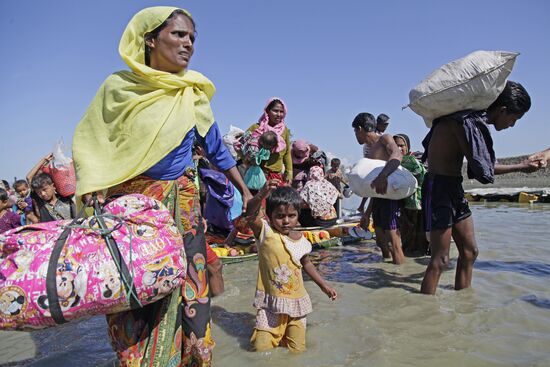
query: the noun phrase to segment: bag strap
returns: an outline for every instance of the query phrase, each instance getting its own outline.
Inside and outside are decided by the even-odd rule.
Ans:
[[[57,239],[52,251],[49,262],[46,279],[46,290],[49,308],[52,319],[58,324],[68,323],[64,316],[61,308],[57,291],[57,269],[60,256],[62,251],[74,225],[78,224],[83,215],[86,208],[93,201],[97,220],[100,228],[102,230],[101,235],[104,240],[122,279],[122,282],[126,288],[126,292],[130,297],[129,302],[132,309],[140,308],[142,305],[138,297],[133,278],[111,233],[104,222],[98,200],[95,196],[81,208],[78,214]]]
[[[57,291],[57,268],[59,259],[67,239],[71,232],[73,225],[77,224],[82,217],[87,204],[81,208],[78,214],[64,230],[56,241],[49,261],[46,279],[46,293],[51,316],[57,324],[62,324],[68,322],[64,317],[61,308]]]
[[[102,216],[100,215],[101,211],[98,200],[94,200],[94,207],[96,214],[96,218],[102,231],[102,236],[112,257],[122,279],[127,295],[129,295],[129,301],[131,309],[134,309],[143,307],[140,301],[135,287],[134,280],[113,236],[111,231],[107,227]]]

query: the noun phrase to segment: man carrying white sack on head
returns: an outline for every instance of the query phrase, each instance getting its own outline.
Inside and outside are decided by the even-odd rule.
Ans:
[[[371,185],[378,194],[386,194],[388,185],[387,179],[401,164],[402,155],[392,136],[388,134],[380,135],[376,132],[376,128],[377,124],[374,115],[364,112],[358,114],[352,122],[356,138],[359,144],[368,144],[370,149],[368,158],[386,161],[386,164],[378,176],[372,181]],[[400,235],[398,231],[399,201],[379,198],[372,198],[364,215],[361,221],[363,229],[368,226],[371,213],[372,213],[376,235],[377,245],[381,248],[384,258],[392,258],[394,264],[400,264],[404,263],[404,255],[402,249]]]
[[[460,290],[471,286],[474,263],[478,254],[478,249],[474,234],[473,221],[467,200],[464,196],[462,170],[464,156],[468,163],[468,177],[473,178],[482,183],[493,183],[495,175],[513,172],[534,172],[542,166],[537,162],[526,160],[518,164],[506,165],[496,164],[492,138],[488,126],[492,124],[497,132],[514,126],[531,107],[531,99],[524,87],[519,83],[507,81],[501,95],[485,110],[476,111],[464,110],[434,119],[432,128],[422,143],[425,149],[425,158],[429,161],[428,171],[423,183],[422,192],[426,231],[430,231],[431,258],[421,285],[421,294],[435,294],[441,274],[448,267],[451,238],[453,238],[458,250],[457,268],[455,278],[455,290]]]

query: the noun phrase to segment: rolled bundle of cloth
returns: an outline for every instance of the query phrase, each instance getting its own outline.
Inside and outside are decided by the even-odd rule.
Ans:
[[[20,227],[4,233],[0,238],[0,250],[3,258],[0,264],[0,329],[38,329],[97,314],[110,314],[137,308],[156,301],[166,296],[183,284],[187,266],[183,239],[170,213],[161,202],[141,194],[132,194],[115,199],[104,207],[103,214],[80,220],[70,221],[55,221]]]

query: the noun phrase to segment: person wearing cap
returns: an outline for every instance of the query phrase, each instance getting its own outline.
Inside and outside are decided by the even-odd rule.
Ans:
[[[368,158],[373,159],[386,160],[386,164],[378,176],[372,181],[371,186],[380,195],[386,194],[388,183],[387,178],[392,173],[400,166],[402,158],[402,154],[391,135],[387,134],[379,135],[376,131],[376,121],[373,115],[366,112],[357,115],[352,123],[357,141],[360,145],[367,143],[371,148]],[[371,212],[372,212],[378,246],[381,248],[383,256],[388,259],[391,256],[394,264],[400,264],[404,263],[404,257],[401,246],[401,240],[398,229],[399,205],[399,201],[380,198],[372,198],[366,211],[361,221],[361,225],[365,229],[369,226]]]

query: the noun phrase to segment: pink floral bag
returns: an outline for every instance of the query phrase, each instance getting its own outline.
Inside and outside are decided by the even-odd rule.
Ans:
[[[57,221],[25,226],[0,234],[0,329],[36,329],[52,326],[95,314],[110,314],[137,308],[161,299],[183,284],[186,272],[186,258],[182,238],[169,211],[158,201],[140,194],[133,194],[118,198],[105,206],[102,215],[73,221]]]

